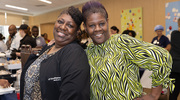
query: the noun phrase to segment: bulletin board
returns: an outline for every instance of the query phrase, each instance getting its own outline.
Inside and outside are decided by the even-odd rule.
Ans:
[[[131,9],[122,10],[121,17],[121,28],[122,32],[125,30],[134,30],[136,33],[136,37],[134,37],[140,40],[143,40],[142,29],[142,9],[140,6],[139,8],[135,8]]]
[[[170,2],[165,4],[166,12],[165,11],[166,25],[166,36],[170,39],[171,38],[171,34],[173,30],[177,30],[178,28],[178,24],[177,23],[178,19],[180,16],[180,1],[175,1],[177,2]]]

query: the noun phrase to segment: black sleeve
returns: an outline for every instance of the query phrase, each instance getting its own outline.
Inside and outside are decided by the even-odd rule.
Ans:
[[[33,38],[32,37],[29,41],[32,48],[35,48],[36,46],[36,40]]]
[[[89,100],[90,98],[90,69],[87,58],[85,51],[80,47],[76,49],[72,48],[70,48],[63,53],[65,55],[61,58],[63,59],[61,65],[59,66],[63,66],[61,70],[62,70],[61,73],[62,77],[62,81],[59,91],[60,89],[60,93],[59,100]]]
[[[16,57],[16,52],[19,52],[19,50],[14,49],[12,50],[10,56],[11,54],[11,59],[15,60],[17,56]]]
[[[33,37],[28,37],[24,42],[25,45],[31,45],[32,48],[36,47],[36,43],[35,39],[31,38]]]
[[[179,53],[180,49],[180,31],[175,30],[175,32],[174,30],[171,34],[171,48],[170,52],[173,58],[175,57],[176,59],[180,59],[180,51]]]

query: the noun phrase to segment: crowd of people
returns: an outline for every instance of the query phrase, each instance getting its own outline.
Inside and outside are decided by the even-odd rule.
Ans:
[[[9,55],[8,58],[8,59],[13,60],[15,60],[17,58],[21,58],[21,47],[24,45],[28,45],[33,48],[41,48],[46,45],[45,38],[44,38],[39,35],[39,30],[37,26],[33,26],[31,32],[30,31],[30,27],[26,24],[21,24],[19,28],[15,28],[17,27],[14,24],[10,25],[8,29],[9,35],[8,39],[5,44],[4,39],[6,38],[0,32],[0,52],[2,53],[6,53],[4,54]],[[10,84],[7,79],[0,79],[0,87],[7,88],[11,85]],[[5,57],[1,57],[0,59],[0,63],[5,63],[7,59],[3,58]],[[12,73],[16,73],[16,70],[13,70]],[[0,94],[0,99],[2,99],[4,95],[2,97]],[[47,40],[47,35],[46,38]]]
[[[9,38],[6,44],[8,49],[12,51],[12,56],[21,56],[19,52],[22,45],[31,45],[32,48],[37,47],[43,47],[39,54],[40,55],[31,54],[22,70],[20,83],[20,96],[21,100],[90,100],[158,100],[161,94],[163,88],[168,88],[170,92],[169,100],[176,100],[180,90],[180,69],[179,65],[180,59],[180,47],[179,43],[180,33],[180,17],[178,20],[179,29],[172,32],[171,41],[163,34],[164,28],[162,25],[155,26],[154,30],[157,36],[153,38],[151,43],[146,42],[136,39],[136,32],[133,30],[125,30],[119,35],[119,30],[116,26],[112,26],[109,31],[109,17],[105,7],[98,1],[87,1],[82,8],[82,14],[79,9],[72,6],[62,11],[57,18],[54,26],[53,33],[54,39],[52,43],[47,37],[47,32],[40,36],[38,26],[33,26],[30,33],[30,27],[24,23],[17,29],[15,25],[9,25]],[[140,82],[140,76],[139,69],[142,68],[152,71],[152,85],[151,92],[147,95],[143,90],[143,88]],[[10,85],[7,80],[0,79],[0,86],[7,87]],[[83,21],[84,30],[82,32],[80,26]],[[0,44],[4,38],[0,33]],[[5,52],[6,48],[0,48],[1,52]]]

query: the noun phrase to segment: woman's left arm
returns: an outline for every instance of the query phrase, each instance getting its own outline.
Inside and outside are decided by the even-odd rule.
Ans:
[[[172,60],[171,56],[168,51],[161,47],[154,45],[153,44],[138,40],[137,39],[125,36],[122,36],[121,39],[126,45],[125,44],[127,50],[126,50],[128,54],[127,58],[129,59],[138,66],[142,68],[148,69],[148,70],[152,71],[152,76],[151,74],[152,82],[152,87],[156,87],[154,88],[152,88],[152,93],[150,94],[156,98],[160,96],[159,94],[161,93],[162,87],[167,88],[168,88],[169,85],[170,91],[174,90],[173,89],[173,85],[170,78],[169,77],[171,71],[172,65]]]
[[[61,73],[62,77],[62,81],[61,86],[59,90],[60,90],[60,95],[59,100],[89,100],[90,90],[90,69],[86,55],[83,49],[70,48],[72,49],[67,52],[64,52],[64,56],[62,57],[63,61],[61,65],[62,66],[64,66],[60,69],[62,69]]]

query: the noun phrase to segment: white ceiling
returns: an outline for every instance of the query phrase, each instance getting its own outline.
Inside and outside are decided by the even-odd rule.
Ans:
[[[81,4],[86,2],[90,0],[47,0],[52,2],[52,4],[50,4],[44,3],[38,0],[0,0],[0,12],[4,12],[17,14],[21,15],[34,16],[38,15],[52,11],[60,9],[66,7],[73,5]],[[27,11],[23,11],[10,8],[4,6],[7,5],[5,4],[17,6],[21,7],[26,8],[29,10]]]

